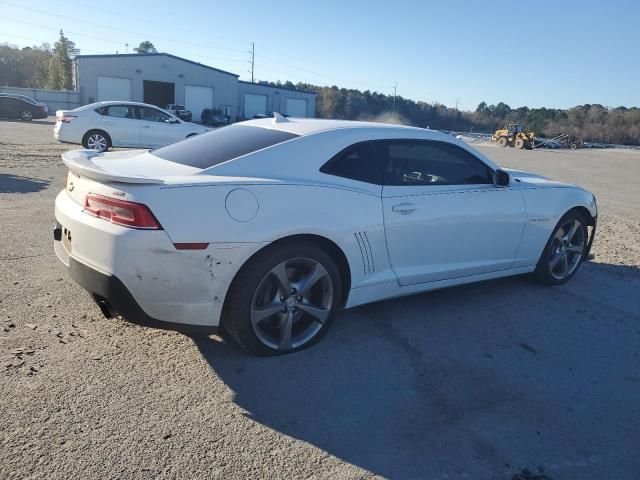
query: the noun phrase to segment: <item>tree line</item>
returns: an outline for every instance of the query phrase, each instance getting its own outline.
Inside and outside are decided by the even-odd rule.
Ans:
[[[0,45],[0,85],[30,88],[46,88],[56,90],[70,90],[74,88],[73,67],[73,57],[79,53],[74,42],[68,39],[61,30],[59,34],[59,39],[52,45],[46,43],[38,46],[19,48],[5,44]]]
[[[474,111],[461,111],[436,102],[429,103],[376,92],[303,83],[279,82],[260,82],[272,86],[308,90],[316,93],[316,117],[324,118],[394,122],[426,128],[442,130],[488,133],[492,132],[508,123],[520,123],[541,137],[551,137],[564,133],[572,135],[583,141],[632,145],[640,145],[640,107],[608,108],[598,104],[577,106],[569,109],[531,108],[525,107],[513,108],[502,102],[491,106],[482,101]],[[31,88],[46,88],[58,90],[69,90],[74,88],[73,67],[73,57],[79,53],[74,42],[67,38],[61,29],[58,40],[54,44],[20,48],[5,44],[0,46],[0,85]],[[158,52],[150,41],[145,41],[133,50],[140,54]]]
[[[322,118],[395,122],[425,128],[464,132],[491,133],[509,123],[520,123],[538,136],[550,138],[565,133],[587,142],[622,144],[627,145],[640,145],[640,107],[627,107],[608,108],[598,104],[587,104],[565,109],[535,108],[523,107],[513,108],[502,102],[494,106],[482,101],[474,111],[463,111],[440,104],[416,101],[398,96],[388,95],[367,90],[347,89],[334,86],[319,86],[307,83],[277,82],[260,82],[273,86],[301,89],[316,92],[316,116]]]
[[[0,44],[0,86],[8,86],[28,88],[39,88],[57,90],[71,90],[75,88],[73,70],[73,58],[81,52],[70,39],[60,30],[58,39],[53,46],[47,43],[37,46],[20,48],[6,44]],[[148,53],[158,53],[155,47],[150,41],[145,41],[133,49],[138,54]]]

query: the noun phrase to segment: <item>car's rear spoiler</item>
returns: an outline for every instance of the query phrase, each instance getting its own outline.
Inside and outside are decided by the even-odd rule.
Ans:
[[[104,169],[92,162],[92,158],[101,154],[93,150],[72,150],[62,154],[62,159],[69,170],[77,174],[97,180],[104,181],[143,184],[156,184],[165,183],[163,179],[143,176],[138,175],[122,174]]]

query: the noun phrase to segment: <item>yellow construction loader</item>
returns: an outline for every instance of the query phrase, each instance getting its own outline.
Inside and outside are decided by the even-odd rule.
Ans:
[[[534,145],[535,132],[525,132],[523,126],[518,124],[509,124],[504,128],[496,131],[492,136],[492,140],[496,142],[503,147],[514,147],[520,149],[526,149],[531,150]]]

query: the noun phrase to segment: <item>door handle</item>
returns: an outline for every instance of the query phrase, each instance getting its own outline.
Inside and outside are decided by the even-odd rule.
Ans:
[[[115,123],[111,122],[106,122],[107,125],[112,125]]]
[[[147,128],[147,129],[151,127],[147,125],[143,125],[142,128]]]
[[[409,214],[416,210],[417,208],[418,207],[414,204],[410,203],[403,203],[392,206],[392,211],[396,212],[400,212],[402,214]]]

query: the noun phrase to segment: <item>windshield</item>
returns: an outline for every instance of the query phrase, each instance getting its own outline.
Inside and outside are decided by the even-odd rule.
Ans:
[[[224,127],[152,150],[152,154],[163,159],[181,164],[203,169],[211,167],[227,161],[298,137],[298,135],[287,132],[264,128],[235,124],[230,126]]]

